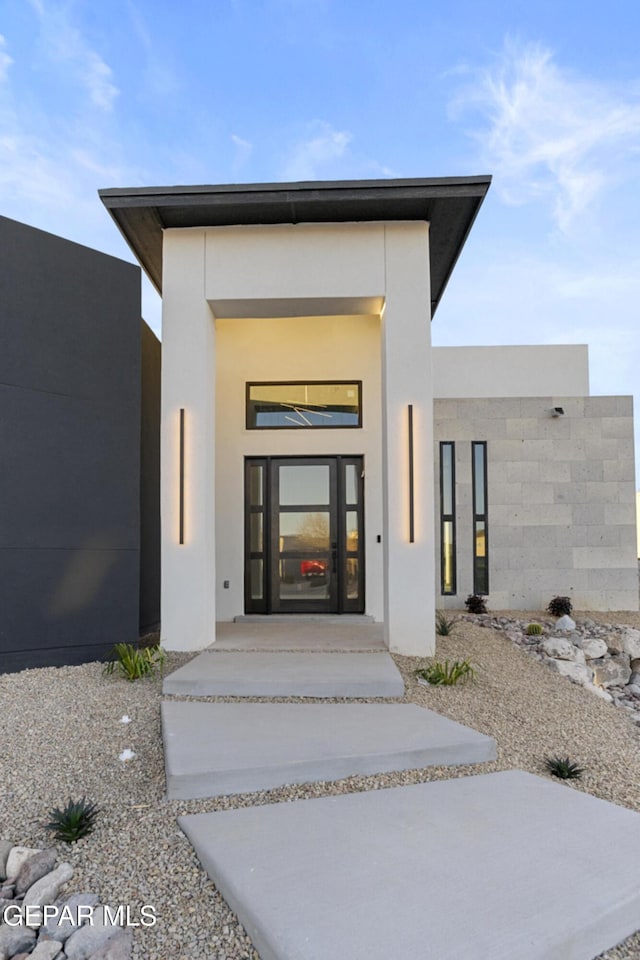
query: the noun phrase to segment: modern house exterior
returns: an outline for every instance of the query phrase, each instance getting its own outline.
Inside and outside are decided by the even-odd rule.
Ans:
[[[2,469],[0,473],[0,671],[102,659],[115,642],[134,642],[140,631],[159,620],[159,342],[141,320],[139,267],[0,216],[0,433],[2,440]]]
[[[586,347],[431,349],[430,323],[488,188],[489,177],[462,178],[120,189],[101,190],[100,197],[163,298],[161,506],[162,514],[162,640],[171,649],[201,649],[215,640],[215,623],[244,615],[366,615],[383,623],[389,649],[412,656],[433,653],[435,607],[461,607],[468,592],[490,593],[493,608],[541,607],[556,593],[571,594],[577,607],[638,607],[631,399],[589,397]]]

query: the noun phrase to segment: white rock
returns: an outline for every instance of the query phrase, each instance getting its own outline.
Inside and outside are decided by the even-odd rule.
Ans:
[[[40,932],[40,938],[47,939],[53,939],[62,943],[70,937],[73,932],[89,920],[88,908],[95,908],[99,903],[99,897],[95,894],[83,892],[73,894],[56,903],[60,912],[54,916],[47,918],[47,923],[42,926]],[[80,921],[78,917],[80,906],[84,909],[80,912]]]
[[[598,697],[608,702],[612,702],[613,698],[611,694],[602,688],[591,683],[584,684],[584,689],[588,691]]]
[[[595,672],[595,682],[599,685],[604,687],[615,686],[626,686],[630,679],[631,673],[629,661],[627,655],[621,654],[615,657],[607,657],[602,660],[592,661],[591,664]]]
[[[42,850],[38,849],[21,846],[14,846],[9,853],[7,858],[5,870],[7,879],[11,880],[15,879],[23,864],[31,857]]]
[[[640,658],[640,631],[632,628],[627,628],[622,635],[622,650],[630,656],[632,660]]]
[[[134,751],[129,748],[125,748],[118,757],[123,763],[132,760],[136,755]]]
[[[131,718],[127,715],[126,714],[121,717],[119,722],[123,724],[128,724],[131,722]]]
[[[74,871],[70,863],[62,863],[53,871],[46,875],[31,886],[24,896],[23,906],[42,906],[53,903],[56,899],[61,888],[65,884],[73,877]]]
[[[74,932],[65,943],[65,954],[68,960],[87,960],[101,948],[112,938],[120,932],[120,926],[109,924],[109,917],[105,914],[104,907],[98,907],[93,916],[92,924],[87,924]]]
[[[542,646],[543,651],[551,658],[569,661],[575,661],[584,662],[584,653],[567,639],[562,637],[548,637],[543,641]]]
[[[555,627],[559,630],[565,632],[570,632],[576,629],[576,624],[574,620],[568,615],[564,615],[557,620]]]
[[[62,951],[62,944],[53,940],[43,941],[38,943],[34,951],[30,955],[29,953],[30,960],[54,960]]]
[[[611,634],[606,637],[606,642],[609,653],[616,655],[623,652],[622,634],[616,633],[615,634]]]
[[[567,676],[575,682],[581,685],[590,684],[593,678],[593,671],[588,667],[580,663],[564,660],[552,659],[547,662],[558,672],[563,676]]]
[[[0,960],[7,960],[24,951],[28,951],[32,947],[36,937],[35,931],[25,926],[11,926],[3,923],[0,927]]]
[[[583,639],[582,648],[585,656],[588,660],[603,658],[606,654],[608,649],[606,643],[601,639],[593,637],[586,637]]]

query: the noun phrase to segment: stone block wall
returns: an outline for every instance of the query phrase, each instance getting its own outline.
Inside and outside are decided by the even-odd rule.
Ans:
[[[471,441],[487,441],[489,578],[489,602],[492,609],[542,610],[554,594],[571,596],[575,609],[638,610],[638,577],[632,397],[543,397],[531,398],[442,399],[434,401],[436,497],[437,606],[450,609],[462,608],[467,595],[473,592],[472,496]],[[439,441],[455,442],[457,595],[442,597],[440,584]],[[553,407],[563,407],[564,415],[555,418],[550,414]]]

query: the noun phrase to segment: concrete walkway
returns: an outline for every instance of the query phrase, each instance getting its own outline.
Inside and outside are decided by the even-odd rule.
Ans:
[[[640,913],[640,815],[520,770],[398,788],[181,817],[179,821],[207,872],[243,924],[263,960],[326,960],[330,957],[366,960],[415,957],[424,960],[589,960],[637,930]]]
[[[216,627],[216,640],[209,650],[266,651],[307,650],[311,652],[335,651],[350,652],[373,651],[386,652],[383,624],[371,622],[368,618],[350,617],[340,619],[330,618],[288,617],[259,617],[243,618],[235,622],[219,622]]]
[[[428,767],[432,765],[481,763],[496,758],[495,740],[413,704],[367,704],[215,703],[171,701],[161,705],[168,799],[190,799],[275,788],[287,784],[341,779],[350,776]]]
[[[638,929],[640,911],[640,815],[525,772],[508,772],[183,817],[178,819],[206,870],[247,930],[263,960],[324,960],[328,957],[371,960],[405,957],[429,960],[591,960]],[[283,703],[166,701],[162,707],[168,799],[185,799],[274,788],[281,785],[440,764],[477,763],[495,757],[494,741],[413,704],[383,702],[403,695],[402,678],[383,645],[381,625],[360,623],[339,625],[308,621],[284,623],[246,622],[220,626],[216,644],[165,679],[164,693],[185,696],[380,698],[376,703]]]
[[[219,696],[254,697],[367,698],[398,698],[404,695],[404,685],[400,674],[391,657],[385,653],[360,653],[236,652],[215,652],[205,651],[165,678],[162,689],[165,694],[200,697]]]

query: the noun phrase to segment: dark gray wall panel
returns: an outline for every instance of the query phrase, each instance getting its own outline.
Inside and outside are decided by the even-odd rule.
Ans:
[[[3,671],[20,669],[26,666],[56,665],[102,659],[116,641],[133,642],[137,639],[138,597],[131,584],[137,585],[138,552],[134,550],[10,550],[0,549],[0,660]]]
[[[139,596],[140,449],[141,376],[140,371],[140,272],[138,267],[0,217],[0,450],[0,671],[28,666],[78,662],[101,655],[116,642],[137,637]]]
[[[139,469],[139,457],[133,412],[118,404],[123,416],[114,417],[114,408],[73,396],[62,396],[0,385],[0,448],[3,452],[3,468],[0,472],[0,500],[2,515],[0,526],[0,547],[79,547],[89,538],[103,537],[108,548],[138,549],[138,506],[136,481]]]
[[[0,382],[44,391],[92,398],[106,404],[135,404],[139,395],[140,270],[135,266],[5,218],[0,217]]]
[[[160,622],[160,547],[161,541],[160,518],[160,414],[161,392],[161,344],[149,328],[143,321],[142,326],[142,405],[141,428],[141,494],[140,498],[141,520],[140,543],[140,626],[141,632],[153,630]]]

